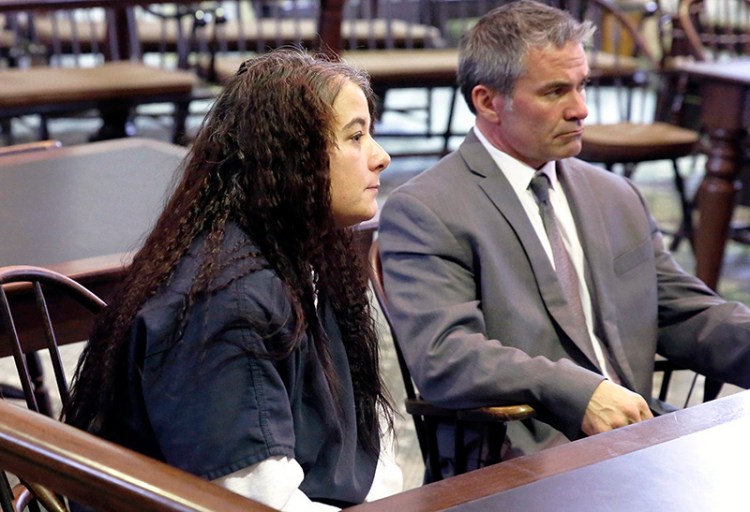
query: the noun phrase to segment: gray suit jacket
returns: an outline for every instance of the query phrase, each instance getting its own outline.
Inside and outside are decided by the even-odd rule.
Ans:
[[[379,235],[385,285],[397,332],[415,381],[425,399],[441,405],[458,408],[504,403],[529,403],[538,409],[539,421],[510,431],[511,440],[525,453],[559,441],[559,432],[571,439],[579,436],[583,415],[592,393],[603,378],[587,341],[571,338],[565,300],[548,257],[511,186],[472,131],[457,151],[392,193],[381,211]],[[597,335],[608,347],[623,384],[650,400],[655,353],[704,373],[746,387],[750,386],[750,310],[742,304],[725,302],[698,280],[683,271],[664,248],[660,233],[636,187],[628,180],[576,159],[558,161],[557,174],[568,198],[586,257],[587,281],[594,305]]]

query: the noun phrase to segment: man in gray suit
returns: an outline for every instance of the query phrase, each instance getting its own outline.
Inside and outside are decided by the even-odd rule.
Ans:
[[[459,85],[477,120],[458,150],[395,191],[382,209],[379,233],[386,291],[406,360],[423,397],[436,404],[456,408],[527,402],[539,412],[535,421],[511,424],[508,435],[515,454],[527,453],[585,435],[591,435],[651,418],[650,403],[655,353],[705,374],[745,387],[750,386],[750,310],[744,305],[724,301],[698,280],[682,270],[665,249],[662,236],[636,187],[628,180],[577,159],[587,111],[584,94],[590,71],[583,46],[594,30],[588,22],[580,23],[564,12],[529,0],[516,0],[487,13],[460,41]],[[554,235],[548,229],[540,204],[550,202],[556,218]],[[535,178],[546,184],[548,200],[536,197]],[[564,267],[575,269],[563,279]]]

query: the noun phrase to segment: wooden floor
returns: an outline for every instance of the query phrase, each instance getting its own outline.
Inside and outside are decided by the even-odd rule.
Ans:
[[[640,165],[633,178],[641,188],[657,220],[667,228],[677,222],[677,204],[671,183],[671,170],[668,164]],[[719,291],[728,298],[750,303],[750,248],[734,243],[730,243]],[[410,419],[402,412],[397,421],[397,432],[399,447],[399,461],[404,472],[406,488],[420,486],[424,469]],[[435,157],[395,158],[390,167],[381,177],[381,201],[397,186],[435,162]],[[98,120],[89,118],[51,120],[50,126],[51,135],[69,145],[86,143],[89,135],[98,129]],[[168,106],[152,106],[134,121],[138,135],[168,141],[170,119]],[[398,368],[390,340],[384,333],[382,342],[384,375],[397,403],[402,404],[403,395]],[[407,150],[439,148],[442,143],[440,139],[429,140],[418,137],[401,138],[379,137],[386,150],[394,154]],[[383,133],[394,129],[419,131],[423,125],[423,117],[388,112],[376,129]],[[670,402],[682,407],[693,380],[693,373],[681,372],[674,380],[669,398]],[[450,94],[449,90],[436,90],[431,97],[434,106],[433,127],[439,129],[444,126]],[[387,99],[389,106],[408,106],[426,100],[426,92],[422,90],[408,90],[393,92]],[[14,122],[13,129],[17,143],[34,139],[38,121],[32,117]],[[452,127],[457,133],[464,132],[472,126],[472,117],[460,99],[457,105],[457,115]],[[695,186],[699,180],[703,162],[697,162],[692,173],[693,163],[686,160],[683,164],[690,185]],[[687,271],[692,271],[694,263],[688,245],[684,243],[675,255]],[[63,356],[71,374],[80,350],[80,345],[65,348]],[[9,382],[14,372],[11,361],[0,359],[0,379]],[[196,114],[190,118],[189,133],[197,128],[206,105],[199,104],[194,107]],[[699,378],[688,405],[702,401],[702,379]],[[729,394],[737,391],[736,387],[726,386],[722,394]],[[747,216],[748,212],[741,209],[737,218]],[[460,141],[460,136],[451,141],[454,148]]]

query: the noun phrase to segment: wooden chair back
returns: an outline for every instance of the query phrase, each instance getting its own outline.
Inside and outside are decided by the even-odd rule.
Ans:
[[[91,318],[106,305],[104,301],[76,281],[56,272],[44,268],[27,266],[0,267],[0,357],[12,355],[21,381],[28,411],[0,399],[0,500],[3,512],[20,512],[31,502],[41,503],[47,511],[68,512],[67,504],[61,495],[99,510],[160,510],[167,511],[208,510],[237,510],[268,511],[272,510],[224,489],[209,482],[36,413],[47,413],[40,398],[45,392],[32,382],[27,364],[28,356],[44,347],[47,351],[63,407],[68,401],[68,384],[57,341],[56,326],[61,317],[87,315]],[[38,322],[44,339],[21,339],[16,328],[17,322]],[[17,476],[22,485],[11,490],[5,470]]]
[[[68,402],[68,382],[59,350],[56,331],[56,322],[62,315],[71,316],[87,315],[91,318],[105,306],[105,302],[79,283],[61,274],[45,268],[18,265],[0,268],[0,357],[12,355],[27,406],[31,410],[53,416],[44,382],[32,379],[28,362],[31,353],[36,359],[40,350],[46,351],[53,369],[56,386],[63,408]],[[21,339],[15,325],[19,322],[27,323],[33,322],[41,326],[42,339]]]
[[[732,58],[750,55],[750,3],[744,0],[680,0],[678,11],[679,24],[687,41],[687,52],[697,60],[718,60],[726,58]]]

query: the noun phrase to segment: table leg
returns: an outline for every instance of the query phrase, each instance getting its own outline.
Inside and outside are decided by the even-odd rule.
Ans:
[[[724,254],[737,193],[739,186],[736,179],[742,160],[741,146],[744,136],[744,88],[731,84],[704,84],[703,91],[702,120],[710,139],[705,176],[697,195],[699,218],[695,233],[696,275],[713,289],[717,289]]]
[[[745,87],[739,84],[727,83],[705,83],[702,88],[702,108],[701,118],[709,137],[708,157],[705,177],[699,189],[697,198],[700,217],[695,233],[696,275],[713,289],[717,290],[724,255],[737,194],[740,186],[736,179],[742,164],[742,146],[746,131],[744,127],[746,117]],[[704,390],[704,401],[712,400],[719,394],[723,383],[718,380],[706,378]]]

